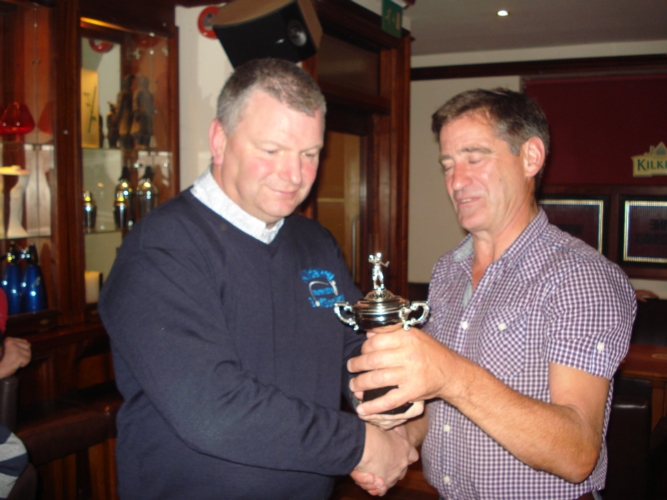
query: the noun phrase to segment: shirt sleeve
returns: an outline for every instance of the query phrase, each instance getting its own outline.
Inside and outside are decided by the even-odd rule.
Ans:
[[[365,430],[364,423],[353,415],[295,397],[288,397],[276,387],[259,381],[243,367],[220,307],[220,294],[212,284],[205,264],[192,252],[183,253],[163,248],[143,248],[127,256],[120,256],[102,292],[100,313],[111,340],[114,354],[131,375],[131,383],[137,385],[135,395],[143,393],[173,432],[189,447],[203,454],[248,466],[336,475],[348,474],[357,464],[363,453]]]
[[[4,425],[0,423],[0,499],[7,498],[18,478],[26,467],[28,462],[27,453],[25,447],[19,438],[14,434]]]
[[[561,364],[585,371],[593,375],[611,379],[628,350],[636,308],[636,301],[634,292],[625,275],[612,263],[584,261],[578,263],[561,283],[557,284],[551,298],[544,307],[548,325],[545,357],[550,362]]]

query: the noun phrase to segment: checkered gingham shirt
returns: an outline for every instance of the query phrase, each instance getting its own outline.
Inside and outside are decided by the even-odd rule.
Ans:
[[[473,241],[469,235],[457,248],[443,256],[435,266],[429,290],[431,317],[426,329],[430,335],[456,352],[484,368],[512,389],[538,400],[549,402],[548,371],[549,363],[558,363],[611,379],[628,348],[636,307],[634,292],[624,273],[590,246],[549,224],[545,212],[541,211],[500,259],[489,266],[473,293],[471,287]],[[592,474],[580,484],[573,484],[549,473],[536,471],[518,460],[456,409],[440,399],[428,406],[429,430],[422,448],[422,458],[426,477],[446,500],[508,500],[575,499],[585,493],[604,488],[607,465],[606,447],[603,443],[598,462]],[[612,394],[610,390],[606,403],[604,427],[606,433]]]

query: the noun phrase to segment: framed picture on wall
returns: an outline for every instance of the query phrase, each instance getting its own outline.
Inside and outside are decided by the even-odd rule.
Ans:
[[[621,215],[621,232],[622,236],[621,261],[627,263],[647,264],[663,266],[667,266],[667,198],[637,198],[621,197],[620,201]]]
[[[605,232],[607,213],[608,197],[604,196],[571,196],[565,195],[561,196],[547,195],[538,200],[539,204],[546,213],[550,222],[564,231],[580,239],[602,253],[606,250],[605,245]]]

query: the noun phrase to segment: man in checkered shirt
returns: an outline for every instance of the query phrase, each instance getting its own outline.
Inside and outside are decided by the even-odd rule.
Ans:
[[[409,401],[429,400],[427,417],[406,423],[411,442],[421,443],[425,475],[445,499],[521,500],[599,498],[597,491],[604,489],[607,461],[604,441],[611,403],[610,381],[628,348],[636,307],[634,292],[623,272],[588,245],[551,225],[535,200],[535,187],[549,148],[548,124],[542,110],[529,96],[504,89],[467,91],[451,99],[433,115],[433,129],[440,143],[440,159],[447,189],[462,227],[470,233],[457,248],[441,257],[434,269],[428,295],[433,314],[425,330],[386,329],[371,333],[360,356],[349,361],[351,372],[372,370],[353,379],[350,387],[357,392],[383,386],[399,386],[383,398],[361,404],[357,410],[363,419]]]

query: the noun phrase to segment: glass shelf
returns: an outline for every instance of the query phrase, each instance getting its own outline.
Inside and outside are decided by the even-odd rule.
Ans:
[[[94,226],[92,230],[82,227],[85,256],[84,275],[89,276],[100,275],[102,280],[108,275],[124,236],[129,229],[117,229],[115,224],[116,192],[121,176],[125,175],[135,194],[149,166],[153,172],[151,192],[159,205],[175,194],[177,182],[173,177],[172,154],[174,132],[171,102],[175,91],[170,75],[170,60],[167,38],[157,35],[117,29],[85,18],[81,23],[81,129],[83,189],[86,194],[80,201],[85,216],[94,205]],[[86,277],[86,291],[93,286]],[[138,211],[138,203],[131,202],[134,210]],[[136,221],[137,212],[130,217]]]
[[[0,146],[8,145],[8,146],[21,144],[31,149],[37,149],[44,148],[48,149],[54,147],[52,143],[43,143],[26,141],[16,140],[10,140],[4,139],[0,136]]]

